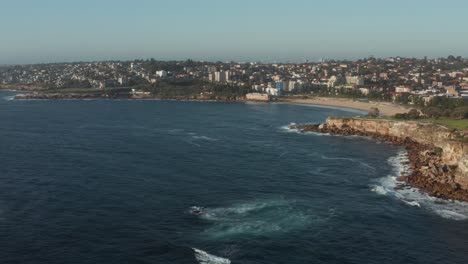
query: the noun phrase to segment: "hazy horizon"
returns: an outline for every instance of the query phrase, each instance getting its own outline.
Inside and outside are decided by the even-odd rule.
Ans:
[[[353,62],[357,61],[361,59],[368,59],[372,57],[376,59],[403,58],[401,59],[424,59],[424,57],[427,57],[427,59],[433,59],[446,58],[450,56],[458,57],[458,54],[450,54],[446,56],[435,57],[424,56],[420,57],[393,56],[382,57],[372,56],[368,56],[361,58],[323,58],[311,60],[296,61],[288,60],[269,61],[253,60],[242,60],[244,61],[236,60],[208,60],[188,58],[174,59],[159,59],[150,57],[148,58],[139,58],[117,59],[89,60],[85,60],[79,61],[80,60],[58,61],[47,61],[35,63],[20,63],[0,64],[0,66],[17,66],[26,65],[49,64],[76,63],[88,63],[111,62],[129,62],[141,60],[149,60],[153,59],[157,61],[168,62],[174,61],[175,62],[183,62],[188,60],[192,60],[196,62],[217,63],[219,62],[224,63],[248,63],[271,64],[291,64],[314,63],[320,63],[322,59],[323,62],[332,61],[349,61]],[[460,56],[464,59],[468,59],[468,57]]]
[[[386,3],[368,0],[327,2],[298,0],[286,1],[219,1],[209,0],[201,2],[189,1],[113,1],[105,0],[97,2],[89,0],[68,2],[55,0],[34,1],[27,0],[4,3],[0,12],[0,24],[4,37],[0,45],[0,65],[90,61],[147,59],[170,60],[227,61],[293,62],[317,61],[322,58],[354,60],[371,56],[380,57],[446,57],[450,55],[468,57],[468,37],[465,33],[464,11],[468,9],[468,2],[459,0],[439,1],[407,1],[398,0]]]

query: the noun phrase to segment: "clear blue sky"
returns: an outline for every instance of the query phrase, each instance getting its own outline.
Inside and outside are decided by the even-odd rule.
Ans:
[[[130,0],[0,0],[0,64],[145,58],[168,59],[236,60],[245,61],[261,60],[268,61],[300,61],[324,58],[361,58],[373,55],[380,57],[391,56],[437,57],[451,55],[468,56],[468,0],[337,0],[333,1],[299,0]]]

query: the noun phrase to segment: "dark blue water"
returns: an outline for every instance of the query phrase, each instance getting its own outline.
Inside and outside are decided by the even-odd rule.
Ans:
[[[12,93],[0,92],[0,263],[203,263],[203,258],[209,263],[268,263],[468,263],[468,222],[443,217],[427,207],[410,206],[401,200],[372,190],[379,180],[393,173],[396,165],[388,161],[402,150],[397,147],[362,138],[309,135],[301,135],[282,128],[292,122],[319,122],[331,115],[348,116],[356,114],[340,110],[277,104],[208,103],[145,101],[9,101],[4,98]],[[198,216],[189,212],[192,206],[204,207]],[[199,253],[197,261],[193,247],[212,254]]]

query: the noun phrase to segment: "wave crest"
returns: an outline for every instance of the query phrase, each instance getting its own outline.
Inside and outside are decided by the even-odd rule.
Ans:
[[[196,260],[201,264],[230,264],[231,262],[229,259],[220,257],[213,255],[210,254],[204,251],[199,249],[193,248],[195,255]]]

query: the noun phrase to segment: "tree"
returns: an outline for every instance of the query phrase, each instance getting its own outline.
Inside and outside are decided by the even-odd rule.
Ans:
[[[408,119],[408,114],[406,113],[398,113],[394,115],[394,118],[399,119]]]
[[[408,118],[413,119],[418,119],[420,116],[420,112],[416,109],[412,109],[407,113],[408,117]]]
[[[408,104],[409,102],[409,95],[407,94],[403,94],[396,96],[395,102],[396,101],[398,103],[404,104]]]
[[[443,111],[441,116],[444,117],[450,118],[450,117],[452,113],[452,111],[448,109],[447,109]]]
[[[370,109],[367,115],[371,117],[378,117],[380,114],[380,110],[378,108],[374,107],[370,108]]]
[[[461,108],[457,108],[451,113],[451,117],[457,119],[467,119],[468,117],[468,107],[459,107]]]
[[[424,107],[425,103],[424,99],[422,97],[418,96],[414,96],[413,98],[413,102],[416,106],[420,107]]]
[[[432,107],[427,107],[422,110],[423,113],[428,117],[432,117],[437,118],[441,116],[442,116],[442,110],[440,108],[431,106]]]

